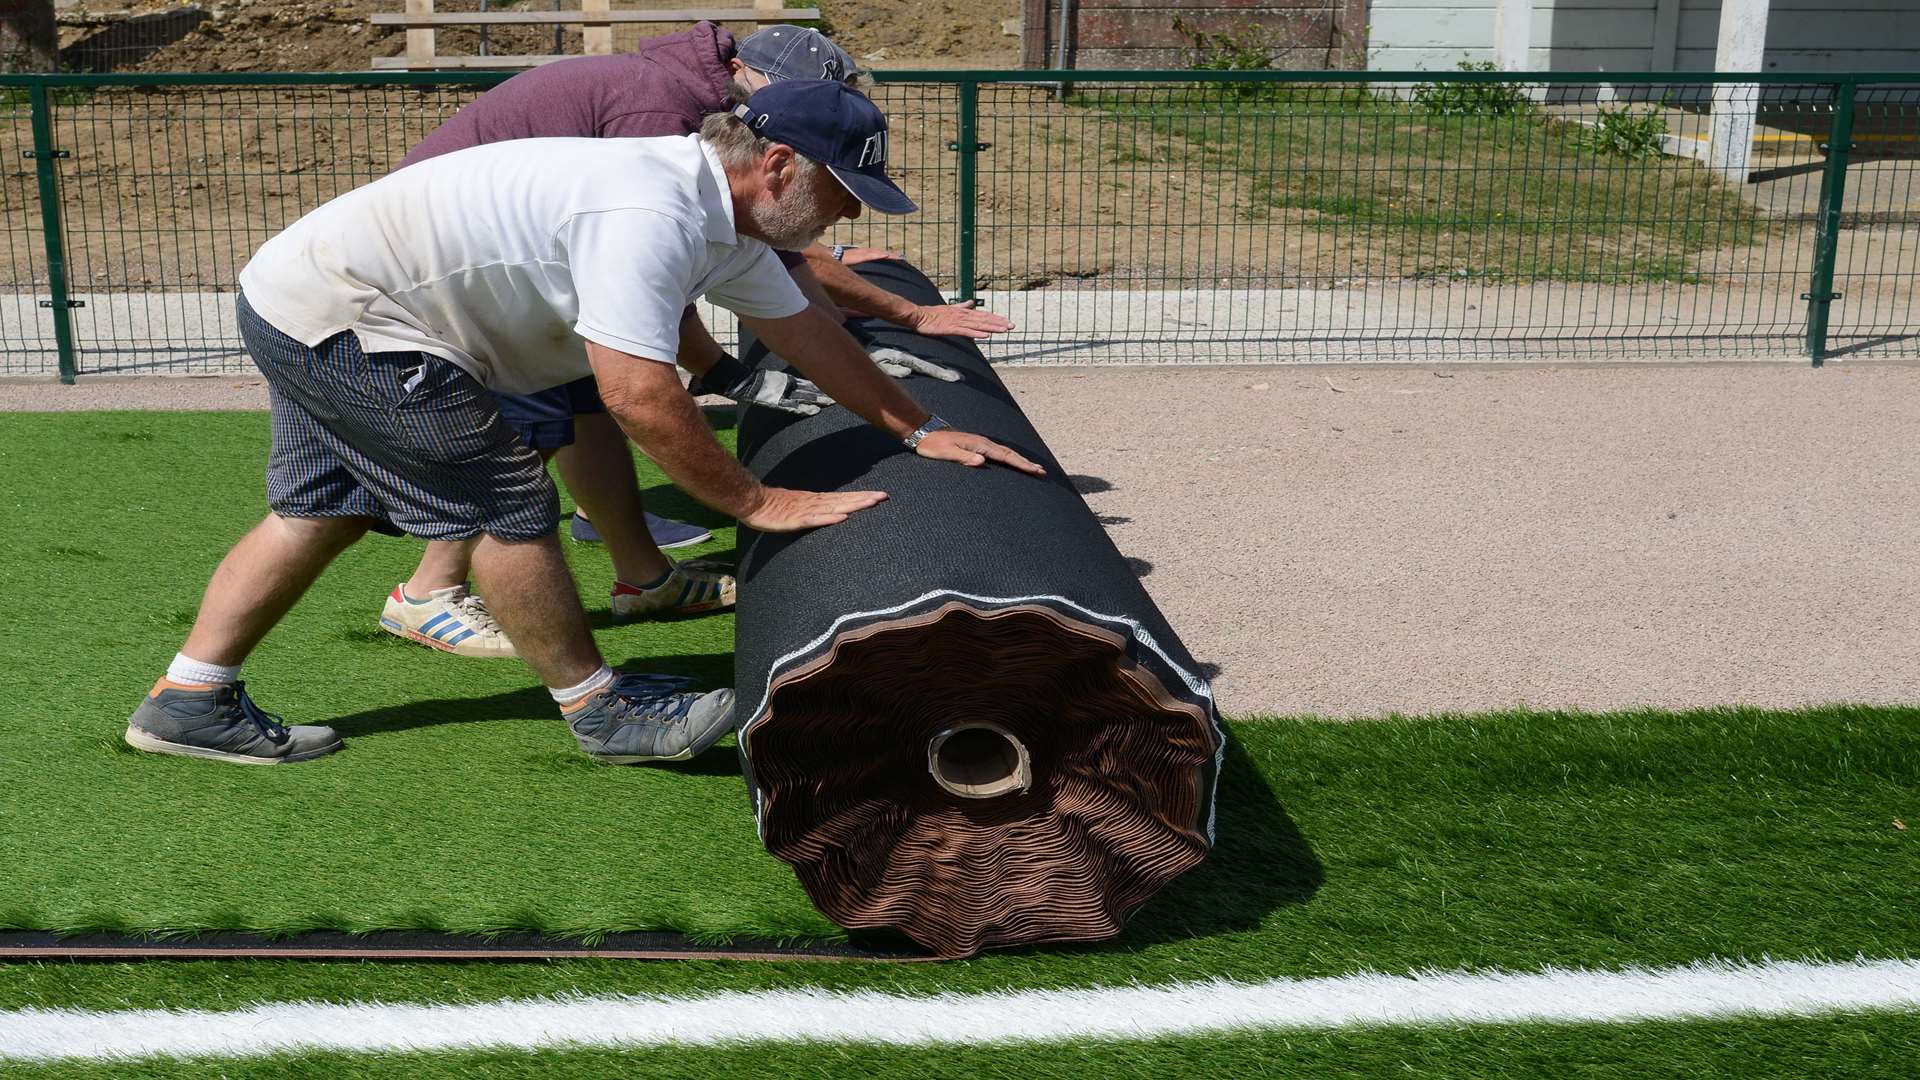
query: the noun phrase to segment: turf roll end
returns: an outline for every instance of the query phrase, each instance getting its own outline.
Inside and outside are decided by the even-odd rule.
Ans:
[[[1158,677],[1128,656],[1127,638],[1038,604],[989,609],[950,600],[922,614],[872,623],[842,635],[812,663],[782,674],[751,737],[766,845],[791,866],[820,911],[845,928],[896,928],[940,956],[962,956],[999,945],[1103,939],[1119,932],[1129,911],[1206,856],[1207,770],[1217,746],[1205,709],[1176,698]]]

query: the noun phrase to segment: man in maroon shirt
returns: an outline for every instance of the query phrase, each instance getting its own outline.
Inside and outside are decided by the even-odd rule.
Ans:
[[[704,116],[725,110],[772,80],[831,77],[853,85],[859,76],[851,57],[816,31],[788,25],[768,27],[737,43],[726,29],[704,20],[688,30],[650,40],[630,53],[562,60],[515,75],[466,105],[418,144],[399,167],[472,146],[511,139],[546,137],[646,137],[684,135],[697,131]],[[592,378],[527,395],[499,395],[502,413],[531,447],[555,458],[562,478],[586,515],[575,514],[574,535],[604,539],[615,566],[612,612],[622,618],[715,611],[733,605],[735,579],[706,565],[673,563],[659,549],[710,539],[705,530],[645,513],[624,435],[606,413]],[[380,625],[399,636],[459,655],[512,657],[514,648],[479,598],[468,593],[469,544],[435,541],[409,580],[392,589]],[[805,294],[820,307],[847,307],[930,334],[980,338],[1012,328],[1009,321],[968,304],[917,306],[866,282],[841,263],[884,253],[816,246],[805,254],[779,252]],[[724,352],[690,307],[682,320],[680,364],[696,375],[696,390],[804,413],[829,403],[810,383],[775,373],[751,372]],[[951,374],[903,356],[905,367],[883,364],[891,373]]]

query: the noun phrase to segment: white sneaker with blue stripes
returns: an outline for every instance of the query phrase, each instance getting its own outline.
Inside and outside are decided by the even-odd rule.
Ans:
[[[494,658],[518,656],[514,647],[480,598],[461,585],[431,590],[426,600],[416,600],[406,595],[403,584],[395,587],[387,599],[380,620],[381,627],[389,633],[437,649],[462,656]]]

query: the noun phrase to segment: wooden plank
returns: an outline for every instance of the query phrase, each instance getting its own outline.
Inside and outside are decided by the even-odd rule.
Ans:
[[[410,68],[430,68],[434,66],[435,43],[435,32],[432,28],[420,29],[409,29],[406,33],[406,66]],[[432,15],[435,0],[406,0],[406,12],[411,15]]]
[[[1335,53],[1333,63],[1338,68],[1348,70],[1365,70],[1369,28],[1368,0],[1344,0],[1333,29]]]
[[[583,55],[610,55],[612,51],[612,28],[606,17],[609,11],[609,0],[582,0],[583,26]]]
[[[373,57],[371,70],[437,70],[460,69],[516,69],[532,67],[570,58],[566,55],[512,55],[494,54],[485,56],[470,55],[466,56],[450,55],[437,56],[426,69],[417,69],[410,66],[405,56]]]
[[[1029,69],[1042,69],[1049,66],[1051,55],[1050,51],[1053,22],[1049,0],[1022,0],[1022,67]]]
[[[373,13],[369,18],[369,24],[381,26],[427,27],[479,25],[583,24],[589,19],[582,11],[515,11],[424,14],[420,15],[394,12]],[[726,9],[669,9],[634,11],[610,11],[592,21],[616,24],[695,22],[703,20],[717,22],[757,22],[763,13],[753,8]],[[781,9],[781,18],[801,21],[820,19],[818,8]]]
[[[792,11],[783,7],[783,0],[754,0],[755,21],[758,25],[763,26],[790,22],[798,16]]]

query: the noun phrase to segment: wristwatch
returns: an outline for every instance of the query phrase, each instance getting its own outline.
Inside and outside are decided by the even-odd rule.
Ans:
[[[936,415],[930,415],[930,419],[902,441],[909,450],[916,450],[920,442],[927,436],[935,431],[950,427],[947,422]]]
[[[848,249],[849,245],[843,244],[834,244],[831,249],[831,257],[836,261],[842,261],[845,253]]]

